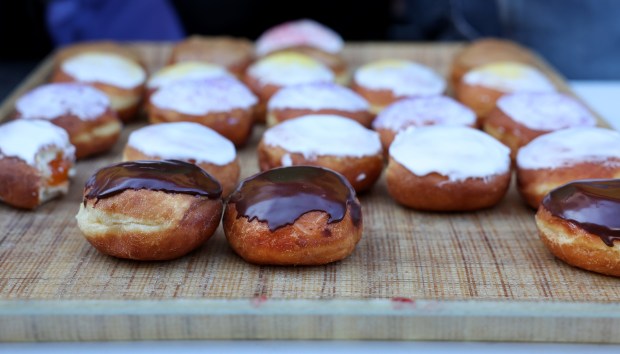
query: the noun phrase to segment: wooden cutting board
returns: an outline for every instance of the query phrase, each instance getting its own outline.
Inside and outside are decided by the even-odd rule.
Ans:
[[[82,238],[75,221],[84,182],[98,167],[120,160],[120,154],[129,132],[143,125],[144,121],[128,125],[112,153],[77,163],[77,172],[68,195],[31,212],[15,210],[0,204],[0,341],[273,338],[451,340],[620,342],[620,280],[573,268],[555,259],[538,239],[532,212],[521,202],[514,186],[497,208],[473,213],[421,213],[398,206],[388,197],[383,179],[368,193],[361,196],[365,227],[363,237],[352,256],[340,262],[318,267],[271,267],[246,264],[230,250],[221,229],[200,249],[180,259],[168,262],[137,262],[115,259],[98,253]],[[408,58],[431,66],[445,75],[458,44],[349,44],[344,52],[352,67],[379,58]],[[46,60],[0,108],[0,120],[11,114],[16,97],[46,79],[51,69],[51,60]],[[171,46],[164,44],[135,44],[152,71],[165,63]],[[252,142],[240,151],[243,177],[257,172],[255,147],[263,128],[255,131]],[[565,82],[547,66],[546,72],[566,91]]]

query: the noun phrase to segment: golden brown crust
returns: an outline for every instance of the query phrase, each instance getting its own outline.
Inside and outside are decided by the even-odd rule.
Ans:
[[[97,154],[110,150],[117,141],[121,131],[122,125],[116,113],[108,108],[104,113],[95,119],[83,120],[76,116],[71,114],[66,114],[50,120],[50,122],[66,130],[69,135],[70,140],[76,149],[76,157],[78,159]]]
[[[375,131],[379,134],[380,140],[382,144],[384,155],[387,159],[389,156],[389,148],[394,140],[398,132],[396,132],[390,129],[378,128],[375,129]]]
[[[232,73],[238,77],[242,77],[246,69],[253,61],[254,53],[253,43],[244,38],[236,38],[223,36],[219,37],[207,37],[194,35],[178,43],[174,46],[169,60],[169,64],[188,61],[202,61],[220,65],[225,67]]]
[[[462,103],[474,111],[477,117],[477,126],[483,126],[486,118],[496,106],[497,100],[507,93],[501,91],[478,85],[470,85],[461,81],[456,85],[455,92],[455,97]]]
[[[292,165],[304,165],[325,167],[340,173],[348,180],[357,192],[362,192],[371,188],[381,175],[383,164],[383,154],[380,152],[372,156],[356,157],[341,157],[326,155],[317,157],[313,159],[306,159],[303,154],[290,152],[278,146],[270,146],[266,144],[261,140],[257,148],[260,171],[264,171],[275,168],[284,166],[282,162],[284,156],[289,155]]]
[[[381,112],[384,108],[400,99],[405,98],[401,96],[397,96],[390,90],[376,90],[370,89],[360,85],[353,79],[351,85],[351,89],[356,92],[369,102],[370,106],[371,106],[370,111],[375,115]]]
[[[12,206],[27,209],[34,209],[40,204],[39,192],[42,185],[41,174],[35,167],[31,166],[17,157],[0,157],[0,200]]]
[[[417,176],[392,158],[390,158],[386,172],[386,181],[389,193],[398,203],[414,209],[433,211],[470,211],[492,207],[502,199],[509,187],[511,176],[510,172],[492,177],[486,180],[479,178],[470,178],[463,181],[451,181],[446,177],[436,173],[432,173],[424,176]]]
[[[458,53],[454,57],[451,68],[450,79],[454,88],[460,82],[462,78],[467,72],[476,67],[491,63],[506,61],[517,62],[527,64],[535,67],[539,67],[539,61],[531,51],[514,42],[506,40],[493,38],[486,38],[473,42],[466,46]]]
[[[145,67],[144,62],[140,54],[129,46],[124,46],[112,41],[91,41],[89,42],[82,42],[61,48],[55,55],[55,62],[56,66],[60,65],[65,60],[76,55],[88,52],[105,52],[125,57],[128,59],[137,63],[143,67]]]
[[[369,128],[375,116],[368,111],[347,111],[335,109],[321,109],[317,110],[307,109],[300,109],[286,108],[284,109],[276,109],[268,111],[267,118],[267,122],[268,126],[273,126],[286,120],[288,120],[302,116],[312,114],[332,114],[352,119],[368,128]]]
[[[224,231],[229,243],[234,251],[246,261],[254,264],[275,265],[321,265],[341,260],[350,255],[361,238],[363,228],[362,223],[356,225],[352,222],[350,207],[341,222],[328,223],[329,215],[324,212],[314,211],[304,214],[291,225],[284,226],[272,232],[266,223],[256,220],[249,222],[246,217],[239,217],[234,203],[229,203],[226,208],[223,221]]]
[[[535,138],[539,136],[551,132],[547,131],[531,129],[524,125],[514,120],[502,111],[499,107],[495,107],[484,121],[483,130],[500,141],[511,149],[511,158],[514,160],[519,149],[527,144]]]
[[[517,185],[519,192],[526,203],[532,208],[537,209],[545,196],[552,190],[571,181],[585,179],[620,178],[620,158],[615,159],[609,159],[607,163],[602,163],[584,162],[569,166],[558,168],[536,169],[530,169],[520,168],[517,164]]]
[[[183,194],[175,194],[142,189],[144,190],[127,190],[119,194],[103,199],[86,201],[86,206],[81,205],[77,218],[79,227],[88,241],[101,252],[115,257],[139,260],[167,260],[177,258],[195,249],[212,236],[219,224],[223,208],[221,200]]]
[[[589,233],[582,228],[564,219],[554,216],[541,204],[536,215],[536,224],[538,228],[540,237],[544,244],[556,257],[573,266],[603,274],[615,276],[620,276],[620,244],[615,242],[614,247],[610,247],[605,244],[599,236]]]
[[[250,137],[252,130],[254,118],[254,109],[242,109],[240,108],[225,112],[214,112],[205,114],[200,116],[181,113],[173,110],[159,108],[151,102],[149,102],[147,108],[149,120],[152,124],[168,122],[178,122],[182,121],[199,123],[214,130],[234,143],[238,147],[244,145]]]
[[[238,158],[235,158],[235,160],[225,165],[218,165],[210,163],[199,163],[197,164],[195,160],[184,161],[196,164],[216,179],[222,187],[222,197],[224,198],[228,196],[235,188],[239,179],[240,173],[240,167]],[[147,155],[136,149],[126,144],[123,154],[123,161],[150,160],[162,160],[162,158],[157,156]]]
[[[271,84],[262,84],[259,80],[248,74],[246,74],[243,79],[243,81],[254,94],[259,98],[259,102],[255,108],[254,115],[255,121],[259,123],[266,123],[267,105],[269,100],[276,92],[283,87],[277,85]]]

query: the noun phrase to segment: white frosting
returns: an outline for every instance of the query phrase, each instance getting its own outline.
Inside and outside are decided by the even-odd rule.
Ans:
[[[55,83],[40,86],[29,92],[16,101],[16,109],[21,118],[32,119],[54,119],[64,115],[72,115],[77,117],[82,120],[94,120],[101,116],[110,106],[110,102],[107,96],[99,90],[90,86],[84,84],[74,83]]]
[[[45,120],[26,120],[20,119],[1,125],[0,126],[0,156],[15,157],[19,158],[32,166],[37,167],[37,155],[44,149],[48,147],[55,147],[63,151],[64,156],[74,159],[75,151],[74,146],[70,143],[68,135],[65,130]]]
[[[561,130],[539,136],[528,144],[519,150],[516,161],[519,168],[526,169],[538,169],[555,168],[573,165],[584,162],[599,162],[603,163],[610,158],[620,158],[620,133],[607,129],[592,127],[580,127]]]
[[[290,154],[287,153],[282,156],[281,161],[282,166],[292,166],[293,164],[292,158],[291,158]]]
[[[225,165],[233,162],[236,156],[236,151],[233,143],[213,130],[197,123],[187,122],[176,122],[172,123],[163,123],[144,127],[131,133],[128,140],[128,145],[146,155],[164,159],[193,160],[197,163],[209,163],[219,165]]]
[[[530,93],[524,92],[505,95],[498,100],[497,105],[501,110],[513,120],[531,129],[546,131],[551,131],[580,126],[596,126],[596,119],[585,107],[572,98],[560,93]]]
[[[505,92],[554,92],[556,90],[552,82],[537,69],[524,64],[513,62],[497,62],[478,67],[469,71],[464,75],[463,80],[466,84],[481,86],[490,88]]]
[[[449,97],[443,96],[430,96],[426,97],[420,97],[403,99],[392,104],[382,111],[373,122],[373,129],[388,129],[394,131],[399,131],[411,126],[442,125],[450,125],[471,126],[475,124],[476,120],[476,115],[472,110]]]
[[[271,28],[262,34],[256,41],[256,52],[259,57],[278,50],[294,47],[306,46],[316,48],[331,53],[337,53],[341,51],[344,45],[344,41],[340,35],[331,29],[315,21],[307,19],[287,22]]]
[[[89,52],[74,56],[65,60],[62,64],[62,70],[74,78],[79,81],[92,83],[97,82],[117,86],[126,89],[132,89],[144,83],[146,76],[144,69],[136,63],[128,59],[121,56],[109,53],[97,52]]]
[[[187,80],[176,82],[161,88],[151,96],[151,102],[159,108],[173,110],[184,114],[197,115],[202,115],[215,112],[225,112],[236,109],[248,109],[257,103],[258,99],[254,96],[250,90],[237,80],[231,77],[221,77],[217,78],[200,80]]]
[[[345,157],[360,157],[376,155],[382,151],[379,135],[375,132],[350,119],[335,115],[308,115],[285,121],[265,131],[263,141],[266,145],[280,147],[292,153],[301,153],[305,158],[310,160],[320,156],[327,155]]]
[[[180,62],[165,67],[153,74],[147,83],[147,88],[154,89],[182,80],[189,80],[206,79],[226,76],[231,78],[232,76],[225,68],[218,65],[200,62]]]
[[[447,177],[451,181],[459,181],[471,178],[487,178],[509,172],[511,162],[509,149],[494,138],[478,130],[472,128],[455,126],[428,126],[426,127],[411,127],[399,133],[395,139],[389,150],[391,157],[417,176],[424,176],[434,172]]]
[[[318,82],[334,82],[334,74],[329,68],[308,56],[302,54],[291,52],[282,52],[273,54],[258,61],[249,67],[248,73],[263,85],[270,84],[281,86],[288,86],[298,84]]]
[[[365,65],[359,68],[355,73],[354,79],[357,84],[368,89],[379,90],[390,90],[397,96],[421,96],[438,95],[444,92],[446,88],[446,83],[444,79],[430,68],[417,63],[404,60],[380,60]]]
[[[286,87],[280,90],[268,101],[268,110],[281,109],[308,109],[312,110],[333,109],[350,112],[369,111],[369,104],[365,99],[350,89],[333,83],[312,83],[308,84],[295,85]]]

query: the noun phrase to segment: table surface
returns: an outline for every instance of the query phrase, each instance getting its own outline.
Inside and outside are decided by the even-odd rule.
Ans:
[[[240,353],[287,352],[294,350],[298,352],[314,352],[326,350],[337,350],[343,353],[361,353],[380,352],[409,353],[421,352],[430,353],[440,353],[458,351],[464,353],[508,352],[513,353],[537,352],[544,351],[548,353],[575,353],[579,352],[604,353],[616,353],[620,351],[620,345],[587,345],[519,343],[472,343],[450,342],[383,342],[335,341],[329,342],[317,341],[159,341],[157,342],[55,343],[28,343],[24,344],[8,343],[0,344],[0,352],[23,353],[81,353],[85,352],[96,353],[109,351],[139,353],[160,353],[173,351],[192,352],[203,352],[207,349],[217,352],[224,349]],[[620,117],[617,100],[620,95],[620,82],[571,82],[573,89],[609,122],[615,129],[620,129]]]

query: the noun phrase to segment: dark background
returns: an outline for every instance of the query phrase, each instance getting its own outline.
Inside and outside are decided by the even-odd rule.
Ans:
[[[293,19],[312,18],[334,29],[348,41],[378,40],[383,41],[459,41],[494,36],[515,40],[537,51],[570,79],[620,79],[620,0],[398,0],[370,1],[328,0],[294,1],[272,0],[261,1],[239,0],[200,1],[194,0],[133,0],[0,0],[0,99],[4,97],[28,72],[58,44],[65,42],[99,38],[123,40],[141,40],[179,39],[188,34],[231,35],[254,39],[271,26]],[[66,5],[69,1],[78,9],[62,29],[49,30],[49,7]],[[164,6],[164,10],[153,5],[157,2]],[[64,40],[57,33],[65,34]],[[131,31],[137,27],[142,31]]]

